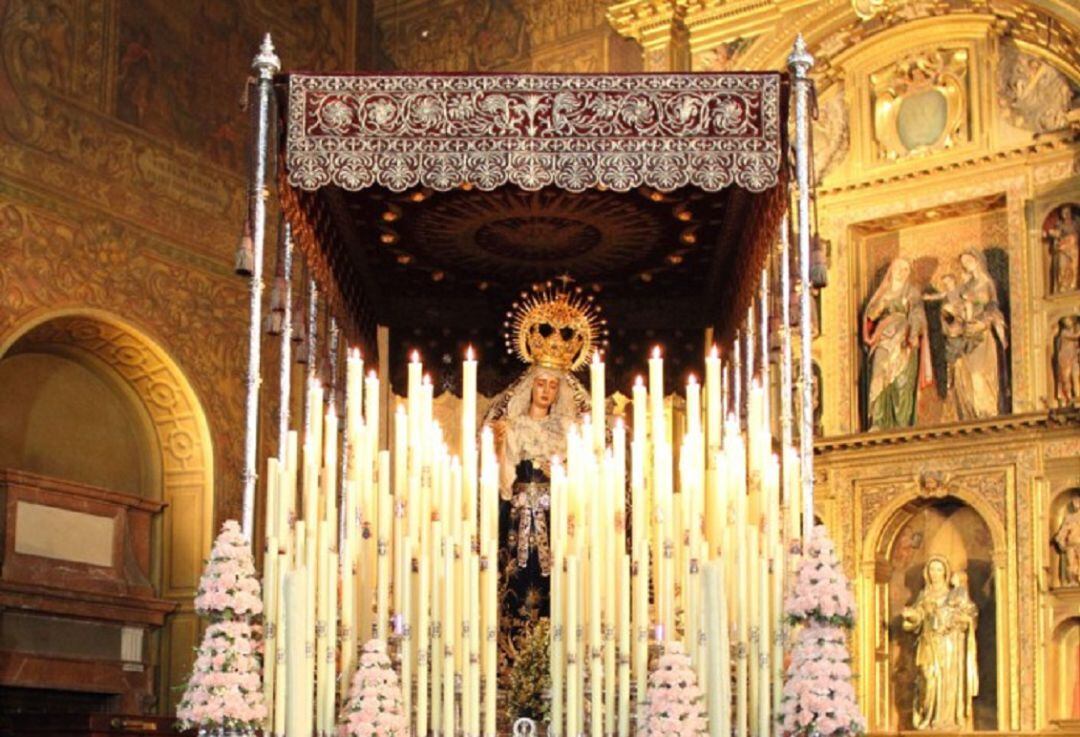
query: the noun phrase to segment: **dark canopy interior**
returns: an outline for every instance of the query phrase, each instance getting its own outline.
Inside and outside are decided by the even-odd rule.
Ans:
[[[302,250],[317,252],[321,281],[332,280],[329,292],[343,302],[369,346],[376,325],[390,326],[390,362],[395,391],[401,391],[406,357],[413,348],[421,350],[437,388],[457,391],[457,366],[467,344],[475,345],[481,357],[480,390],[489,394],[504,386],[522,367],[503,349],[502,323],[512,302],[533,284],[550,281],[593,294],[609,324],[610,342],[607,355],[611,388],[627,392],[653,344],[664,347],[672,386],[700,368],[705,328],[713,326],[720,342],[728,341],[745,315],[765,257],[787,203],[785,173],[778,155],[771,185],[754,192],[734,183],[710,190],[687,181],[671,188],[640,183],[617,191],[601,182],[574,192],[554,184],[527,188],[509,182],[481,188],[466,179],[455,186],[435,188],[423,180],[390,187],[381,181],[361,182],[328,174],[322,182],[288,186],[299,178],[296,153],[287,147],[285,213],[308,234],[298,240]],[[295,126],[297,95],[293,90],[290,121]],[[349,142],[364,131],[350,131],[340,139]],[[292,131],[285,146],[295,145]]]

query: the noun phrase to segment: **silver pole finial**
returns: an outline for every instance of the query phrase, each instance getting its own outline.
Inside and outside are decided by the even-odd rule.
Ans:
[[[271,76],[279,71],[281,67],[280,59],[276,54],[271,35],[268,31],[264,36],[259,51],[255,56],[252,63],[252,69],[261,73],[266,73],[266,76]]]
[[[792,51],[788,58],[788,65],[795,73],[797,77],[805,77],[815,62],[814,58],[809,52],[804,38],[800,32],[795,39]]]

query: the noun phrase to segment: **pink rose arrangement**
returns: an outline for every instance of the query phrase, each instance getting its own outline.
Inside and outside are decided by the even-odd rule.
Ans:
[[[792,587],[785,603],[785,613],[791,623],[799,623],[811,620],[828,622],[847,627],[854,626],[855,600],[849,584],[841,569],[834,547],[823,526],[819,525],[814,530],[804,556],[800,561]]]
[[[402,694],[397,674],[392,668],[383,640],[371,639],[363,647],[358,668],[353,677],[347,701],[343,707],[338,729],[340,737],[409,737],[409,722],[403,710]]]
[[[707,734],[708,725],[704,709],[703,695],[689,657],[683,650],[680,642],[668,643],[654,670],[649,675],[649,684],[640,719],[642,737],[699,737]]]
[[[201,616],[217,619],[248,618],[262,613],[261,587],[257,577],[249,544],[236,521],[228,520],[224,525],[213,546],[210,558],[206,564],[194,602],[196,612]]]
[[[180,729],[220,729],[241,732],[252,732],[260,728],[267,714],[262,688],[260,665],[254,652],[250,625],[243,621],[219,621],[211,624],[207,629],[197,655],[192,674],[177,710]]]
[[[180,729],[205,730],[226,730],[241,733],[253,733],[262,728],[267,716],[261,672],[261,642],[250,619],[262,612],[261,587],[256,575],[250,549],[236,521],[227,521],[215,542],[200,581],[195,607],[198,614],[212,620],[198,649],[191,676],[176,712]]]
[[[857,705],[853,685],[846,631],[853,626],[855,613],[854,597],[824,526],[816,526],[813,532],[785,603],[785,612],[790,622],[800,626],[787,668],[782,696],[781,731],[789,737],[848,737],[866,732],[865,720]]]

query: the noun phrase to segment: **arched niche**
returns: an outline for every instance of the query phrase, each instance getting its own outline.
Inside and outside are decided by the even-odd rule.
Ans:
[[[1049,581],[1053,588],[1071,587],[1076,588],[1079,584],[1070,578],[1067,571],[1067,562],[1064,541],[1065,534],[1062,528],[1067,516],[1070,512],[1080,507],[1080,487],[1065,487],[1051,497],[1048,519],[1047,539],[1051,541],[1049,553],[1050,572]],[[1068,526],[1075,528],[1075,510]]]
[[[868,533],[863,566],[874,573],[861,594],[864,612],[877,626],[863,626],[863,645],[871,650],[868,685],[876,697],[877,713],[871,716],[873,731],[913,730],[912,716],[916,667],[916,637],[902,628],[902,609],[913,604],[924,585],[923,571],[930,556],[945,555],[953,572],[967,572],[971,597],[978,608],[976,647],[980,692],[973,702],[975,730],[994,730],[1006,722],[1003,709],[1008,700],[1007,682],[1001,678],[1008,656],[1007,608],[1005,604],[1005,539],[1003,527],[981,497],[965,492],[958,484],[951,492],[938,495],[913,494],[900,496],[880,513]]]
[[[156,659],[160,670],[158,710],[171,712],[190,670],[194,647],[198,644],[199,624],[192,603],[202,565],[212,543],[213,487],[213,455],[209,428],[200,402],[185,375],[156,340],[123,319],[99,310],[71,310],[40,314],[0,337],[0,376],[9,375],[29,396],[0,396],[0,422],[10,423],[0,431],[15,438],[21,428],[25,432],[11,458],[27,470],[103,486],[111,490],[160,500],[168,504],[155,528],[154,583],[158,596],[178,602],[162,633]],[[86,431],[94,406],[99,406],[97,432],[107,438],[44,437],[51,425],[57,436]],[[115,460],[78,458],[83,453],[118,452]],[[39,458],[41,451],[57,452],[55,459]],[[64,417],[64,399],[72,412]],[[136,468],[118,468],[130,461]]]
[[[115,371],[91,353],[69,346],[25,342],[18,343],[0,359],[0,386],[5,387],[0,405],[0,467],[15,468],[61,479],[79,482],[150,499],[158,499],[162,491],[157,443],[148,413],[132,390]]]
[[[1046,689],[1049,700],[1048,709],[1050,719],[1059,722],[1075,722],[1080,719],[1080,616],[1062,618],[1053,629],[1050,646],[1049,670]]]

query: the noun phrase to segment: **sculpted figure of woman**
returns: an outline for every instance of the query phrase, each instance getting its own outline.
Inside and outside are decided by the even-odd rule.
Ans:
[[[902,628],[917,635],[915,662],[917,672],[912,715],[913,727],[918,730],[960,730],[968,727],[971,711],[970,700],[977,691],[977,672],[974,668],[975,658],[973,633],[976,610],[966,592],[966,581],[962,592],[949,585],[952,576],[948,562],[943,556],[933,556],[926,562],[923,574],[925,585],[913,605],[902,610]]]
[[[589,395],[570,372],[535,364],[495,400],[486,421],[493,427],[500,472],[500,532],[503,569],[510,583],[509,594],[518,608],[529,605],[530,617],[547,616],[546,580],[550,569],[550,558],[548,522],[551,460],[566,458],[567,431],[580,415],[580,404]]]
[[[932,380],[925,309],[919,292],[911,282],[911,264],[906,258],[897,258],[890,265],[884,278],[866,307],[863,325],[863,340],[868,350],[868,415],[870,430],[910,427],[915,423],[917,388]]]
[[[1051,259],[1051,293],[1060,293],[1077,289],[1078,266],[1080,268],[1080,222],[1075,218],[1073,205],[1064,205],[1058,209],[1059,220],[1057,226],[1045,233],[1050,241]]]
[[[1008,345],[1004,316],[1000,309],[996,286],[987,268],[984,255],[974,248],[960,255],[960,264],[965,274],[959,292],[964,305],[963,336],[963,350],[957,355],[951,371],[954,378],[953,395],[959,420],[968,420],[993,417],[1000,413],[1000,362],[998,344],[1003,351]]]

